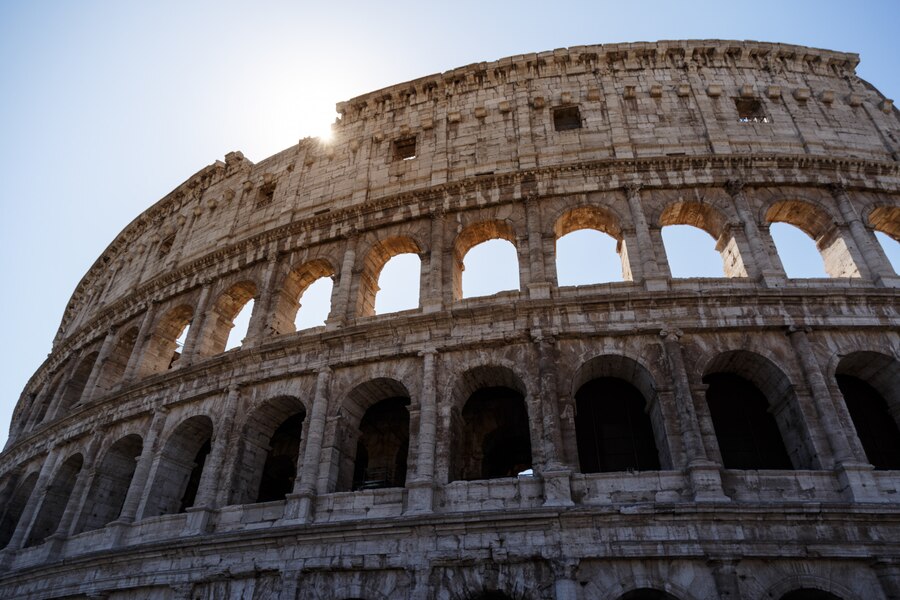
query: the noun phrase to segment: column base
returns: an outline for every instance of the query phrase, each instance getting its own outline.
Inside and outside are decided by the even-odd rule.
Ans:
[[[544,499],[543,506],[548,507],[563,507],[574,506],[571,494],[571,471],[567,469],[555,469],[553,470],[546,470],[540,473],[543,482],[544,492]]]
[[[412,481],[407,484],[408,489],[407,500],[407,507],[403,514],[410,515],[429,514],[433,512],[433,507],[434,487],[431,481]]]
[[[183,532],[186,535],[198,535],[208,533],[212,530],[215,524],[215,520],[216,510],[205,507],[191,507],[186,509],[187,517],[187,522]]]
[[[315,498],[315,494],[308,492],[302,492],[298,493],[286,494],[286,502],[284,516],[286,520],[302,523],[308,523],[312,521],[313,517],[313,503]]]
[[[644,278],[644,286],[647,291],[656,292],[663,292],[668,290],[668,279],[664,277],[656,276],[652,277]]]
[[[549,299],[551,296],[551,285],[547,282],[542,282],[538,283],[532,283],[527,285],[529,299]]]
[[[874,467],[868,463],[848,462],[838,463],[835,469],[840,485],[842,494],[849,500],[855,502],[872,502],[881,503],[889,501],[880,493],[873,475]]]
[[[765,287],[770,288],[782,288],[785,286],[787,279],[785,273],[774,270],[767,269],[763,270],[759,278]]]
[[[687,470],[692,491],[694,501],[701,502],[730,502],[731,500],[724,492],[722,485],[720,466],[715,463],[703,461],[694,463],[688,466]]]
[[[125,545],[125,539],[128,532],[130,531],[132,523],[130,521],[120,520],[109,523],[106,527],[112,529],[111,540],[111,547],[116,548]]]

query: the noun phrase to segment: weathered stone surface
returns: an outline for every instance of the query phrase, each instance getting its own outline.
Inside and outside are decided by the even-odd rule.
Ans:
[[[640,598],[638,590],[656,590],[677,598],[776,598],[809,587],[845,599],[896,598],[900,592],[900,466],[872,453],[841,388],[861,382],[881,398],[888,423],[900,420],[899,280],[873,235],[876,229],[900,240],[900,120],[890,102],[855,75],[856,55],[758,42],[688,41],[577,47],[481,63],[380,90],[340,104],[332,143],[308,139],[255,165],[235,151],[194,175],[127,226],[91,268],[69,301],[51,354],[22,392],[0,468],[0,598],[316,598],[474,598],[487,591],[528,599]],[[624,281],[577,287],[557,285],[555,240],[582,227],[596,229],[617,239]],[[498,237],[518,249],[520,290],[462,299],[462,260],[469,248]],[[713,235],[723,259],[723,278],[672,279],[659,230],[670,224],[694,225]],[[378,275],[391,256],[413,252],[422,259],[419,309],[375,316]],[[830,279],[788,280],[767,228],[780,220],[796,225],[816,240]],[[772,429],[747,434],[759,446],[752,460],[735,454],[718,414],[762,401],[754,419]],[[295,332],[299,296],[321,276],[335,280],[327,325]],[[641,405],[625,429],[634,451],[623,459],[603,445],[623,428],[585,416],[627,397]],[[241,349],[223,352],[236,313],[250,298],[256,301]],[[617,393],[585,401],[588,384]],[[184,351],[177,354],[175,339],[189,325]]]

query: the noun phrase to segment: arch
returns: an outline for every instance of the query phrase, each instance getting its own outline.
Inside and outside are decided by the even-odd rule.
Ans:
[[[60,416],[65,414],[80,402],[85,390],[86,385],[97,360],[99,353],[94,350],[82,358],[69,380],[66,382],[58,408],[56,410],[56,416]]]
[[[778,469],[811,468],[811,456],[802,418],[789,380],[780,369],[763,356],[744,350],[722,352],[711,360],[704,371],[703,382],[707,385],[706,400],[724,466],[731,469]]]
[[[775,222],[770,225],[769,232],[786,276],[791,279],[812,278],[827,278],[828,274],[825,270],[825,266],[820,253],[813,239],[804,231],[792,224],[781,222]]]
[[[816,588],[810,588],[804,587],[789,592],[781,596],[780,600],[842,600],[842,598],[829,592],[823,591]]]
[[[32,496],[38,477],[38,472],[33,472],[28,475],[18,484],[9,501],[5,507],[0,524],[0,548],[7,546],[15,531],[18,525],[25,507]]]
[[[100,366],[101,371],[96,382],[96,387],[105,392],[121,381],[124,375],[127,365],[136,345],[139,329],[136,325],[122,332],[118,337],[112,350],[108,356],[104,364]]]
[[[533,466],[532,444],[525,385],[509,368],[493,365],[472,368],[461,375],[456,384],[453,392],[454,402],[451,414],[451,447],[450,480],[471,480],[513,477]]]
[[[516,235],[512,225],[506,220],[488,220],[472,224],[463,229],[458,235],[454,243],[453,252],[452,287],[453,300],[459,300],[463,298],[462,274],[465,269],[464,258],[471,249],[480,244],[495,239],[504,240],[512,244],[517,250]]]
[[[84,460],[82,454],[78,453],[71,456],[58,468],[50,486],[46,490],[44,497],[30,531],[25,546],[30,547],[41,543],[56,532],[69,501],[72,492],[83,465]]]
[[[270,319],[270,333],[274,335],[281,335],[293,332],[297,330],[295,323],[302,307],[300,302],[303,295],[311,285],[323,278],[334,278],[336,271],[332,264],[327,259],[319,258],[304,263],[292,269],[287,275],[273,303],[274,309]]]
[[[627,592],[619,597],[618,600],[678,600],[678,598],[666,592],[652,588],[638,588]]]
[[[729,278],[736,277],[747,277],[748,275],[739,246],[726,217],[722,211],[710,204],[705,202],[680,200],[669,204],[662,211],[659,218],[659,227],[664,228],[670,226],[684,225],[700,229],[711,236],[715,243],[715,249],[721,257],[724,276]],[[666,248],[667,256],[672,254],[672,248]]]
[[[34,413],[33,428],[43,422],[48,417],[47,413],[53,399],[60,390],[68,362],[64,364],[60,371],[51,382],[46,389],[46,393],[43,393],[39,396],[33,409]]]
[[[194,504],[207,455],[210,451],[213,428],[211,419],[203,414],[189,418],[178,425],[166,439],[162,452],[156,462],[156,468],[153,483],[148,494],[142,516],[144,518],[183,512]]]
[[[407,236],[395,236],[375,242],[364,258],[360,276],[358,302],[356,311],[358,316],[371,316],[375,314],[375,301],[379,288],[379,278],[383,268],[390,259],[401,254],[412,254],[421,255],[420,245],[413,239]],[[414,291],[418,294],[419,288]]]
[[[410,395],[406,386],[396,379],[381,377],[356,385],[347,395],[340,408],[342,435],[337,449],[339,464],[337,491],[405,486],[409,444],[409,415]]]
[[[99,529],[118,518],[122,508],[136,468],[136,462],[140,455],[143,447],[143,440],[138,434],[130,434],[121,438],[111,445],[100,462],[87,497],[83,513],[75,529],[75,533]]]
[[[194,308],[186,304],[182,304],[167,311],[159,320],[147,344],[140,369],[141,377],[163,372],[172,367],[179,359],[181,355],[176,342],[191,324],[194,314]]]
[[[826,273],[832,278],[849,277],[861,277],[860,273],[839,228],[835,224],[835,219],[824,209],[810,202],[799,200],[781,200],[770,205],[765,214],[766,224],[781,222],[795,226],[812,238],[823,260]]]
[[[896,241],[900,243],[900,207],[884,205],[880,205],[873,208],[868,215],[868,222],[872,228],[887,235]]]
[[[900,372],[900,362],[890,356],[870,351],[858,351],[841,358],[835,370],[835,379],[842,394],[859,440],[870,463],[877,469],[900,469]]]
[[[278,396],[264,402],[254,409],[245,422],[242,433],[242,446],[237,460],[235,492],[234,502],[241,504],[281,500],[293,490],[304,439],[307,410],[303,402],[295,396]]]
[[[554,226],[554,232],[556,240],[556,255],[558,279],[560,270],[559,266],[561,257],[565,258],[559,248],[561,239],[573,232],[587,230],[594,231],[609,237],[616,242],[615,250],[618,255],[621,268],[621,280],[626,281],[632,280],[631,269],[628,259],[625,242],[618,217],[606,209],[595,206],[580,206],[568,210],[559,217]],[[615,281],[615,279],[605,279],[601,281],[593,281],[589,283],[597,283],[605,281]]]
[[[245,306],[257,297],[258,291],[256,283],[250,280],[244,280],[232,285],[218,297],[204,322],[204,339],[198,355],[203,357],[216,355],[225,351],[233,328],[235,319]]]

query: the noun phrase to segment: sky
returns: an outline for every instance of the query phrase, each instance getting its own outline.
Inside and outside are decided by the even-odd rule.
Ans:
[[[255,162],[294,144],[302,137],[324,134],[335,117],[334,103],[383,87],[476,62],[576,45],[673,39],[747,39],[782,42],[860,53],[858,73],[888,97],[900,99],[900,75],[896,66],[896,28],[900,20],[900,2],[758,1],[751,3],[707,2],[470,2],[306,2],[158,1],[144,3],[109,1],[32,2],[0,0],[0,273],[7,289],[0,297],[0,319],[6,339],[0,359],[0,447],[4,443],[11,413],[26,382],[48,354],[64,308],[80,278],[113,239],[134,218],[197,171],[236,149]],[[587,237],[575,243],[603,252],[605,240]]]

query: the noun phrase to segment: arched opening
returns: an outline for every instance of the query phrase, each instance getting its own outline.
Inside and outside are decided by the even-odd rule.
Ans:
[[[90,353],[81,360],[78,366],[65,386],[59,406],[56,411],[56,415],[65,415],[68,411],[79,403],[85,390],[85,387],[96,362],[99,353],[95,351]]]
[[[421,249],[414,239],[403,236],[398,236],[379,241],[370,249],[363,262],[363,269],[360,275],[357,314],[361,316],[368,316],[401,310],[419,308],[420,277],[417,265]],[[390,261],[392,265],[388,273],[389,280],[382,280],[383,270]],[[380,298],[377,307],[375,298]],[[380,294],[382,284],[385,290]]]
[[[781,597],[781,600],[842,600],[840,597],[828,592],[812,588],[801,588],[787,593]]]
[[[496,591],[484,591],[470,597],[469,600],[513,600],[513,598],[502,592]]]
[[[729,373],[714,373],[704,377],[703,382],[708,385],[706,397],[724,467],[730,469],[791,469],[792,465],[777,425],[769,410],[769,402],[756,386],[742,377]]]
[[[251,413],[243,429],[242,444],[237,463],[235,489],[237,494],[231,501],[241,504],[283,500],[294,488],[300,456],[302,451],[306,409],[298,398],[291,396],[279,396],[263,403]]]
[[[25,546],[33,546],[41,543],[56,532],[68,503],[77,478],[83,466],[83,458],[81,454],[75,454],[67,459],[57,471],[52,483],[47,489],[45,496],[33,524]]]
[[[18,525],[26,505],[31,497],[38,478],[38,473],[33,472],[24,479],[16,488],[12,496],[7,504],[4,508],[2,519],[0,519],[0,548],[4,548],[8,544]]]
[[[298,309],[294,325],[297,331],[325,325],[330,312],[333,289],[333,279],[329,276],[318,278],[306,288],[301,295],[298,302]]]
[[[453,296],[454,300],[472,297],[490,295],[503,291],[520,289],[518,256],[516,246],[516,237],[511,225],[505,221],[485,221],[468,226],[457,237],[454,247]]]
[[[642,588],[638,589],[632,590],[620,596],[619,600],[678,600],[676,597],[663,591],[650,588]]]
[[[892,206],[877,206],[869,213],[868,221],[875,230],[875,235],[896,274],[900,274],[900,207]]]
[[[194,311],[193,307],[186,305],[181,305],[170,310],[162,316],[148,342],[140,370],[142,376],[163,372],[175,365],[182,354],[183,341],[180,345],[177,341],[185,339]]]
[[[344,418],[338,446],[340,465],[337,491],[347,491],[359,489],[372,489],[405,486],[409,444],[409,414],[410,396],[405,386],[397,380],[386,378],[377,378],[356,386],[348,395],[340,410]]]
[[[330,311],[332,285],[335,270],[326,259],[313,259],[291,270],[286,277],[272,304],[274,308],[268,326],[267,335],[281,335],[324,324]]]
[[[556,237],[556,265],[558,286],[568,286],[632,280],[631,270],[618,219],[608,212],[598,207],[585,206],[569,210],[558,219],[554,229]]]
[[[421,261],[418,255],[413,253],[405,253],[394,256],[385,263],[379,275],[378,282],[378,290],[375,301],[375,314],[384,314],[406,310],[416,309],[419,305],[419,285],[421,277]]]
[[[900,470],[900,428],[897,420],[900,413],[900,363],[888,356],[872,352],[856,352],[843,358],[836,369],[835,378],[853,422],[856,433],[870,464],[881,470]]]
[[[469,371],[462,377],[455,390],[456,406],[462,403],[459,398],[465,399],[461,413],[454,406],[453,444],[451,472],[451,480],[475,480],[514,477],[533,468],[533,462],[530,429],[524,386],[512,372],[503,367],[480,367]]]
[[[815,242],[807,233],[795,226],[787,223],[777,222],[770,225],[770,232],[786,275],[790,278],[824,278],[828,277],[822,257],[816,247]]]
[[[239,347],[246,336],[254,299],[257,294],[256,284],[251,281],[243,281],[232,286],[219,297],[209,314],[203,328],[208,330],[199,355],[204,356],[213,356],[229,349],[229,341],[235,347]],[[236,320],[246,308],[245,318],[238,324]]]
[[[136,468],[136,462],[141,453],[143,444],[141,436],[130,434],[115,442],[106,453],[98,468],[89,492],[82,516],[75,532],[89,531],[101,528],[113,521],[119,516]]]
[[[42,393],[37,399],[37,403],[34,408],[35,411],[34,426],[42,423],[47,416],[47,412],[53,399],[60,391],[67,362],[53,380],[48,388],[46,393]]]
[[[120,334],[114,346],[105,363],[101,367],[101,371],[96,383],[96,387],[103,392],[108,392],[123,378],[127,365],[135,347],[139,331],[137,327],[131,327]]]
[[[615,377],[601,377],[593,379],[581,386],[576,394],[576,412],[575,423],[580,469],[585,473],[654,470],[660,470],[659,455],[650,418],[646,411],[647,405],[645,398],[638,389],[626,381]]]
[[[143,518],[183,512],[194,504],[206,459],[210,451],[213,428],[211,420],[205,416],[196,416],[188,419],[179,425],[169,437],[158,460],[154,481],[151,487],[143,513]]]
[[[675,278],[696,277],[748,277],[744,262],[739,249],[737,240],[732,233],[725,216],[718,210],[709,204],[695,201],[680,201],[668,205],[660,216],[659,223],[662,228],[663,242],[671,274]]]
[[[826,211],[808,202],[792,200],[775,202],[766,212],[766,223],[786,223],[799,229],[813,240],[822,260],[826,275],[834,278],[851,277],[860,277],[860,273],[839,228],[835,225],[834,220]],[[779,247],[778,252],[783,264],[789,253],[794,253],[788,248]],[[810,267],[792,267],[805,270]],[[789,259],[787,264],[792,264]]]

